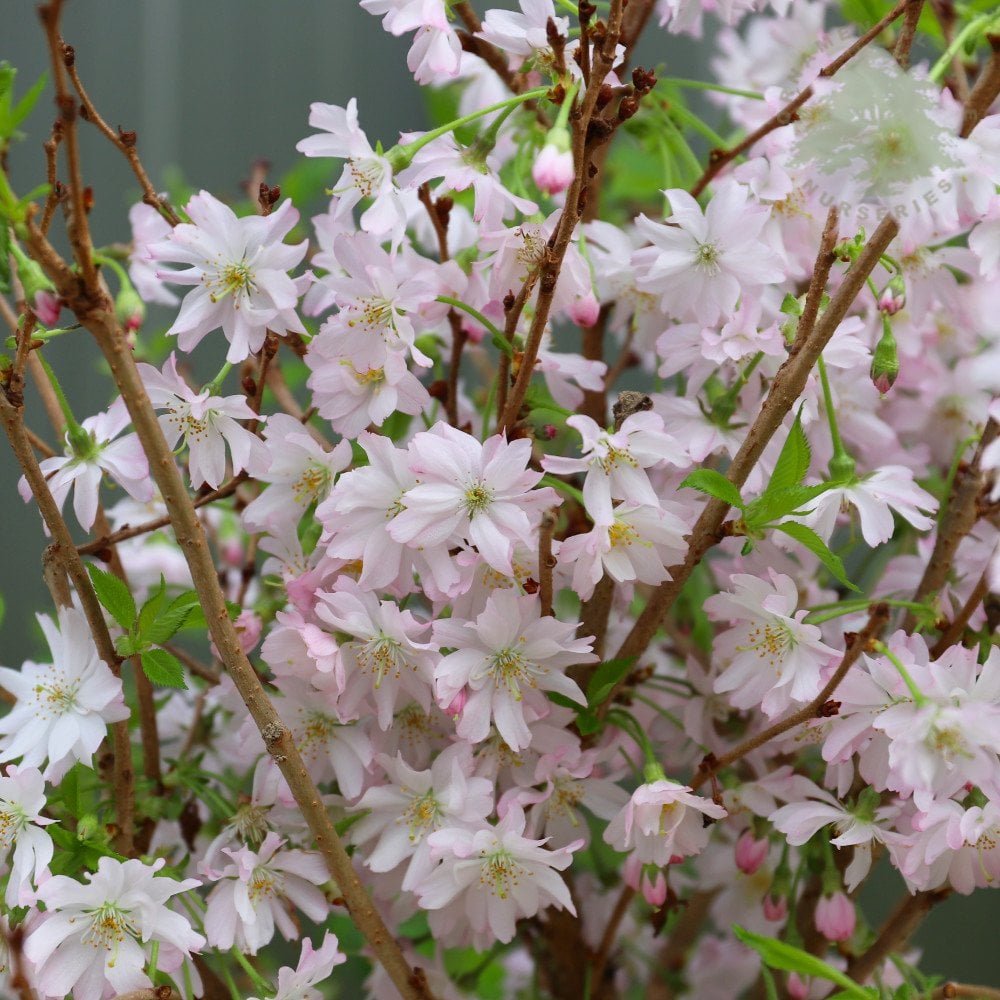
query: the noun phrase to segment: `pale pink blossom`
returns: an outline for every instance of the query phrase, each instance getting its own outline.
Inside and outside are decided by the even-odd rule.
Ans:
[[[467,687],[469,696],[462,707],[456,733],[462,738],[478,744],[488,737],[491,720],[508,746],[516,752],[530,745],[531,737],[524,711],[529,707],[538,718],[546,715],[548,702],[543,691],[554,691],[582,705],[587,702],[580,688],[561,671],[571,665],[595,662],[597,658],[590,651],[592,638],[575,638],[576,623],[563,623],[550,616],[541,617],[538,600],[499,589],[488,598],[485,610],[471,623],[451,618],[437,621],[434,627],[435,642],[455,650],[440,661],[435,672],[438,705],[448,705]]]
[[[293,246],[282,242],[299,219],[298,212],[287,200],[268,216],[237,217],[233,211],[206,191],[192,197],[185,209],[193,221],[175,226],[167,238],[150,246],[150,252],[157,261],[190,265],[185,271],[159,271],[159,276],[170,283],[197,286],[185,296],[178,315],[168,332],[178,336],[180,349],[190,351],[209,333],[221,327],[230,345],[226,359],[234,364],[261,350],[268,330],[279,335],[306,332],[295,310],[301,290],[287,272],[298,265],[306,254],[307,241]]]
[[[640,215],[635,228],[654,245],[634,251],[632,259],[639,289],[660,296],[663,310],[680,321],[692,316],[704,325],[714,324],[720,317],[732,314],[741,295],[756,288],[781,281],[783,277],[776,255],[758,237],[768,217],[768,210],[749,202],[747,189],[732,182],[723,186],[711,199],[704,213],[693,198],[681,189],[664,191],[673,211],[665,226]]]
[[[43,997],[62,999],[71,993],[75,1000],[95,1000],[152,986],[145,970],[153,943],[158,945],[157,969],[175,978],[184,961],[203,948],[206,938],[193,930],[187,918],[168,908],[170,898],[200,885],[197,879],[178,880],[154,876],[166,864],[162,857],[149,866],[137,859],[123,861],[101,856],[96,873],[87,873],[87,884],[62,875],[50,878],[39,887],[38,897],[45,906],[44,918],[31,930],[24,944],[24,954],[34,967],[33,986]]]
[[[532,166],[532,176],[539,189],[552,196],[566,190],[572,182],[575,175],[572,151],[568,148],[564,149],[552,142],[546,142],[538,153]]]
[[[37,768],[9,765],[0,780],[0,852],[11,851],[9,861],[10,867],[4,899],[8,907],[31,905],[36,897],[31,886],[41,884],[41,878],[53,856],[54,850],[51,836],[43,828],[56,821],[39,815],[46,805],[44,778]]]
[[[631,852],[641,862],[662,867],[682,858],[700,853],[707,843],[709,834],[703,818],[720,819],[726,816],[726,810],[712,801],[693,794],[690,787],[663,778],[642,785],[634,791],[629,802],[609,823],[604,833],[604,840],[618,851]]]
[[[161,372],[151,365],[143,364],[138,365],[146,390],[155,409],[167,409],[158,419],[168,445],[173,449],[180,438],[189,448],[188,468],[192,486],[197,487],[207,483],[213,490],[220,485],[226,473],[226,445],[230,450],[233,474],[246,470],[252,465],[259,469],[266,468],[269,461],[268,451],[258,437],[239,424],[238,420],[266,420],[251,409],[244,396],[219,397],[211,394],[209,388],[195,393],[177,371],[176,357],[172,352]]]
[[[0,719],[0,761],[20,760],[22,767],[43,767],[43,777],[57,782],[77,760],[90,768],[93,756],[106,735],[108,724],[127,720],[130,711],[124,703],[122,683],[100,658],[85,617],[74,607],[59,609],[57,625],[46,615],[39,615],[38,619],[52,655],[52,664],[25,662],[19,672],[0,666],[0,684],[17,699],[13,708]]]
[[[70,489],[74,491],[74,512],[81,527],[89,531],[96,518],[102,475],[106,473],[137,501],[148,502],[153,496],[147,458],[135,433],[118,438],[131,419],[123,399],[118,398],[106,411],[83,420],[80,435],[66,434],[66,455],[43,458],[39,464],[55,501],[61,510]],[[31,499],[31,489],[23,475],[17,484],[19,493],[26,503]]]
[[[203,871],[205,875],[216,882],[208,897],[204,924],[209,944],[224,951],[235,946],[252,956],[272,940],[276,927],[286,940],[295,940],[301,932],[292,914],[294,906],[315,922],[324,920],[330,910],[325,897],[318,887],[331,877],[320,855],[295,849],[283,849],[284,841],[277,833],[270,831],[256,852],[245,847],[238,850],[224,848],[222,852],[232,859],[221,872]]]
[[[129,256],[129,277],[142,299],[148,303],[153,302],[169,306],[175,306],[179,300],[176,294],[168,288],[157,272],[157,268],[148,247],[165,239],[169,236],[172,227],[154,207],[141,202],[132,206],[129,212],[129,220],[132,232],[132,250]],[[55,325],[51,323],[42,320],[45,325]]]
[[[520,13],[501,9],[489,9],[484,16],[480,36],[497,47],[516,56],[527,57],[546,53],[550,51],[546,25],[551,19],[557,31],[565,37],[569,35],[569,20],[564,17],[557,17],[553,0],[519,0]]]
[[[269,1000],[323,1000],[323,994],[316,987],[330,980],[333,968],[346,962],[347,956],[340,950],[337,936],[328,930],[319,949],[314,949],[311,941],[307,938],[303,940],[299,963],[295,969],[285,966],[279,969],[277,979],[277,991]]]

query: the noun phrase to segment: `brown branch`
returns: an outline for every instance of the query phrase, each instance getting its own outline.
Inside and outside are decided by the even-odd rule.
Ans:
[[[142,989],[137,990],[115,996],[112,1000],[180,1000],[179,995],[168,986],[161,986]]]
[[[949,981],[934,989],[931,995],[932,1000],[954,1000],[954,998],[972,998],[972,1000],[1000,1000],[1000,989],[983,985],[967,984]]]
[[[989,60],[968,96],[965,105],[961,130],[959,134],[963,138],[967,138],[979,122],[987,113],[989,109],[1000,93],[1000,34],[988,34],[987,38],[991,51]]]
[[[802,392],[813,366],[864,285],[867,278],[898,231],[898,224],[888,215],[874,232],[856,261],[851,266],[807,340],[797,338],[798,350],[793,350],[775,376],[763,405],[727,472],[727,478],[738,488],[742,487],[764,450]],[[729,507],[724,501],[713,498],[708,501],[691,534],[688,552],[683,563],[670,569],[671,578],[656,589],[615,657],[639,657],[645,650],[688,579],[705,554],[721,537],[721,528]],[[817,268],[827,266],[823,258],[826,252],[821,248]],[[612,697],[601,708],[611,706]]]
[[[556,518],[554,512],[550,510],[543,513],[539,529],[538,560],[540,612],[542,616],[551,616],[553,612],[553,570],[556,562],[552,554],[552,543],[556,522]]]
[[[770,118],[736,145],[728,149],[713,149],[709,156],[709,162],[701,176],[690,190],[691,196],[698,197],[725,166],[744,153],[769,133],[792,122],[798,111],[815,93],[811,83]],[[831,77],[860,51],[873,41],[890,24],[906,11],[915,0],[901,0],[892,10],[836,58],[819,71],[818,77],[822,79]]]
[[[863,652],[869,651],[873,642],[880,634],[888,622],[890,613],[888,605],[880,603],[872,606],[868,621],[862,631],[851,638],[839,665],[817,696],[804,707],[758,734],[745,740],[732,750],[718,759],[711,755],[703,762],[691,783],[691,789],[695,790],[725,767],[729,766],[759,747],[800,725],[825,716],[824,709],[839,685]]]
[[[135,526],[126,526],[110,534],[79,546],[77,551],[82,555],[96,555],[119,542],[171,526],[171,515],[167,514]],[[247,480],[246,473],[240,473],[218,488],[195,498],[192,502],[195,509],[232,495],[241,484]]]
[[[862,983],[875,973],[889,954],[902,948],[935,904],[946,898],[950,891],[946,889],[906,895],[883,925],[874,943],[864,952],[850,961],[845,973],[857,982]]]
[[[603,979],[605,969],[616,940],[620,926],[630,907],[636,895],[636,891],[627,885],[623,885],[621,891],[606,925],[601,939],[591,964],[592,970],[590,980],[594,989],[599,989]]]
[[[575,167],[574,178],[566,194],[565,205],[557,223],[538,275],[539,290],[532,319],[516,379],[509,392],[497,429],[511,431],[518,418],[535,366],[542,338],[548,321],[563,260],[582,211],[582,198],[587,180],[587,170],[593,150],[613,134],[609,131],[591,140],[589,134],[603,80],[614,62],[616,45],[621,31],[623,0],[612,0],[603,47],[595,47],[592,76],[582,101],[571,112],[573,162]]]
[[[931,659],[937,659],[949,648],[960,641],[965,629],[973,615],[990,591],[989,570],[987,569],[982,575],[958,613],[948,625],[930,652]]]
[[[906,9],[902,28],[894,46],[893,55],[897,62],[904,70],[908,68],[910,53],[923,7],[924,0],[912,0]]]
[[[49,548],[52,558],[62,563],[76,590],[100,656],[117,678],[120,674],[120,664],[90,578],[76,549],[65,521],[42,473],[23,427],[20,408],[13,406],[4,392],[0,390],[0,417],[15,457],[22,469],[53,541]],[[131,760],[131,748],[127,720],[111,724],[114,753],[114,798],[118,830],[115,839],[116,851],[131,857],[134,849],[134,779]]]
[[[115,132],[101,116],[84,88],[75,65],[75,55],[72,46],[64,45],[71,57],[67,63],[67,71],[81,101],[81,117],[93,124],[124,156],[143,191],[143,201],[158,211],[161,216],[173,227],[182,221],[166,198],[161,197],[152,183],[139,157],[136,144],[136,132],[119,130]]]
[[[938,593],[945,584],[960,542],[973,530],[978,519],[976,504],[984,483],[981,462],[983,453],[988,445],[997,438],[1000,427],[992,417],[986,424],[971,462],[966,466],[959,466],[954,478],[951,491],[939,520],[934,548],[912,600],[917,603],[925,603],[930,596]],[[915,616],[911,610],[905,617],[901,628],[910,633],[916,624]]]

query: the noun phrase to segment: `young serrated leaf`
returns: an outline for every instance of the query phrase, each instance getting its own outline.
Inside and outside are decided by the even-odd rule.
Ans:
[[[142,652],[149,648],[149,644],[141,641],[136,637],[131,634],[118,637],[115,641],[115,649],[118,654],[123,657],[130,657]]]
[[[173,655],[162,649],[151,649],[141,653],[141,661],[143,670],[149,680],[154,684],[167,687],[186,689],[187,685],[184,678],[184,671],[180,662]]]
[[[160,615],[165,599],[165,580],[161,574],[159,585],[151,594],[144,603],[138,614],[137,630],[140,638],[144,638],[146,632]]]
[[[762,496],[766,496],[774,492],[797,486],[802,483],[808,471],[811,458],[811,451],[806,436],[801,427],[801,408],[796,416],[780,453],[770,480]]]
[[[752,933],[737,925],[733,925],[733,932],[742,942],[757,952],[767,966],[783,971],[796,972],[801,975],[819,978],[842,987],[844,996],[853,1000],[871,1000],[878,997],[878,989],[862,987],[849,978],[846,974],[806,951],[781,941]]]
[[[783,517],[793,514],[811,500],[832,488],[834,484],[824,483],[813,486],[796,485],[775,490],[770,488],[760,497],[750,503],[745,510],[744,520],[749,532],[758,531]]]
[[[772,526],[776,530],[781,531],[799,542],[816,555],[837,580],[852,591],[861,592],[848,578],[842,560],[834,553],[812,529],[798,522],[785,522]]]
[[[116,576],[103,570],[92,564],[88,564],[87,568],[100,603],[111,615],[117,624],[127,631],[132,628],[136,617],[136,607],[135,602],[126,584]]]
[[[635,655],[626,658],[614,659],[600,663],[589,681],[587,689],[587,701],[590,708],[596,708],[606,700],[617,685],[627,675],[636,659]]]
[[[192,604],[176,608],[172,606],[158,616],[143,632],[143,639],[152,644],[162,644],[168,640],[185,625],[188,618],[194,610]]]
[[[745,505],[737,487],[717,471],[709,469],[699,469],[689,474],[680,484],[681,488],[691,488],[716,498],[734,507],[743,510]]]
[[[602,724],[597,715],[589,710],[578,711],[576,722],[577,728],[581,736],[588,736],[600,730]]]
[[[48,81],[48,73],[44,71],[41,75],[18,102],[11,113],[6,125],[12,130],[22,123],[32,110]]]

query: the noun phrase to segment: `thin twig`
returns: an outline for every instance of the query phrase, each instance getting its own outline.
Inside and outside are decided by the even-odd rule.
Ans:
[[[552,541],[556,523],[556,518],[552,510],[543,512],[539,528],[538,559],[540,613],[543,617],[553,615],[553,571],[555,564],[555,560],[552,554]]]
[[[597,989],[602,981],[606,966],[617,937],[620,926],[630,907],[636,895],[636,890],[624,884],[606,925],[591,965],[591,982]]]
[[[991,50],[989,60],[968,96],[965,105],[960,136],[966,139],[985,115],[1000,93],[1000,35],[990,33],[987,37]]]
[[[971,998],[971,1000],[1000,1000],[1000,989],[988,986],[961,983],[949,981],[934,989],[931,995],[932,1000],[955,1000],[955,998]]]
[[[824,708],[850,669],[863,652],[869,651],[871,644],[883,630],[889,619],[889,605],[879,603],[873,606],[865,627],[849,643],[838,667],[816,697],[801,709],[758,734],[749,738],[720,758],[708,757],[690,783],[693,791],[707,780],[724,768],[729,766],[759,747],[798,726],[820,717]]]
[[[909,57],[923,6],[924,0],[912,0],[905,12],[904,23],[893,49],[893,54],[898,64],[905,70],[909,64]]]

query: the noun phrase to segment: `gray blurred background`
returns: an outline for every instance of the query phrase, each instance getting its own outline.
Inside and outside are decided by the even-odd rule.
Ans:
[[[401,130],[425,128],[424,100],[404,66],[409,38],[392,38],[352,0],[302,0],[280,3],[252,0],[74,0],[65,7],[64,36],[76,49],[79,72],[97,107],[111,126],[137,130],[139,151],[154,183],[163,188],[171,168],[178,168],[190,187],[207,189],[224,200],[237,200],[254,161],[263,158],[271,163],[271,184],[296,162],[295,143],[309,133],[307,108],[312,101],[340,104],[357,95],[362,125],[371,140],[393,145]],[[50,611],[50,600],[41,578],[39,558],[45,542],[36,510],[22,503],[15,490],[19,472],[0,439],[0,503],[3,555],[0,588],[8,607],[0,633],[0,664],[16,667],[26,658],[44,654],[30,616],[37,610]],[[994,895],[982,893],[973,902],[952,898],[936,908],[916,940],[925,953],[922,969],[961,980],[1000,984],[995,954],[998,910]],[[84,124],[82,130],[85,177],[94,189],[93,229],[97,244],[129,240],[127,211],[139,198],[139,188],[119,154]],[[108,405],[110,384],[85,333],[57,339],[46,351],[62,380],[78,420]],[[29,0],[5,0],[0,56],[19,69],[19,94],[48,66],[34,4]],[[672,76],[707,78],[706,47],[659,31],[652,25],[637,60],[644,66],[667,62]],[[16,190],[25,191],[45,178],[41,144],[52,118],[50,86],[27,125],[28,141],[15,145],[10,158]],[[888,871],[865,890],[864,905],[870,920],[882,920],[902,891],[899,877]],[[29,403],[29,424],[53,444],[52,435],[37,407]],[[480,14],[491,4],[479,2]]]

